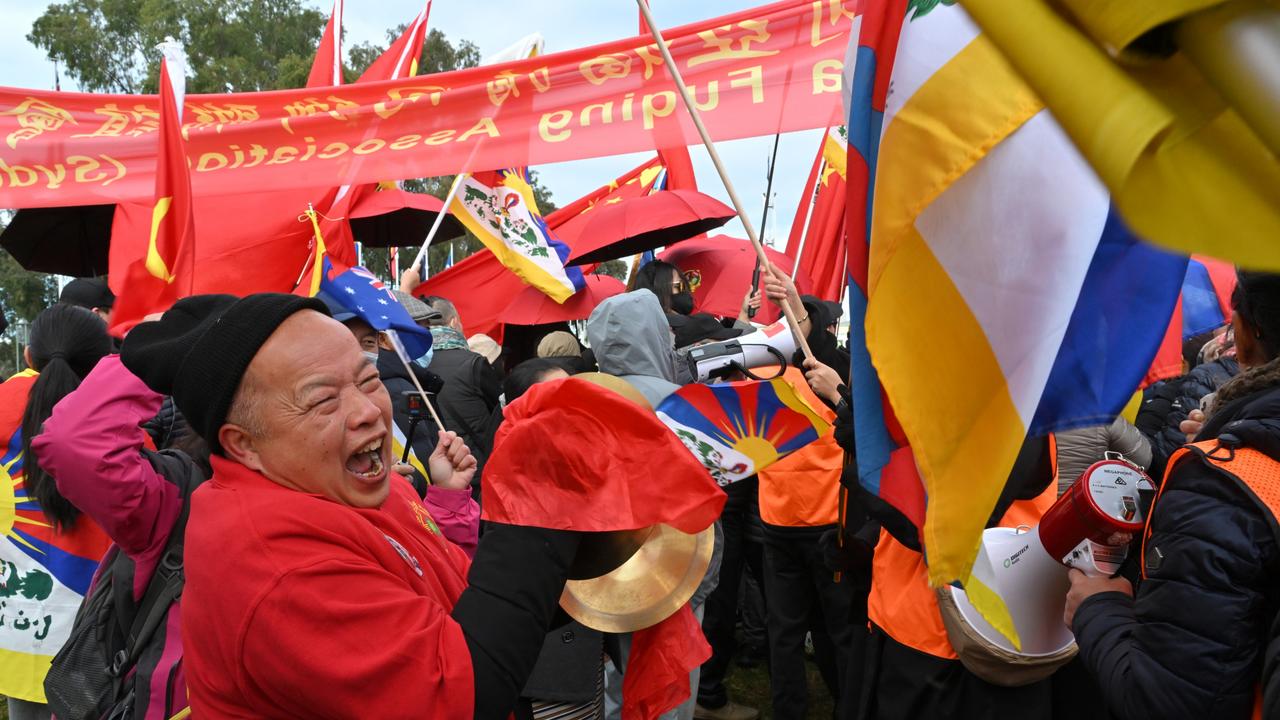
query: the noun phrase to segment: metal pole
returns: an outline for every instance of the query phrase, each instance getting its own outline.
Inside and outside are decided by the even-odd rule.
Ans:
[[[656,24],[648,7],[643,0],[637,0],[640,11],[663,57],[665,64],[719,175],[755,250],[762,267],[768,268],[768,259],[755,228],[750,219],[723,164],[697,109],[689,95],[689,91],[662,35]],[[789,303],[783,302],[781,309],[802,352],[807,359],[815,358],[811,350]]]
[[[767,169],[767,176],[765,197],[761,223],[761,229],[767,228],[774,172],[780,137],[780,132],[775,134],[775,140],[770,160]],[[758,290],[762,267],[760,258],[757,257],[753,270],[751,284],[752,293]],[[754,318],[757,311],[755,307],[748,308],[748,318]],[[794,269],[792,276],[794,279]]]

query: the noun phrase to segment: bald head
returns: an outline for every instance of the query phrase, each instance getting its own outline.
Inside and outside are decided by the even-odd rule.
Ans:
[[[287,318],[260,348],[247,369],[219,437],[229,457],[287,487],[326,496],[351,506],[377,507],[386,496],[390,453],[389,431],[391,418],[390,398],[354,336],[344,325],[316,311],[304,310]]]

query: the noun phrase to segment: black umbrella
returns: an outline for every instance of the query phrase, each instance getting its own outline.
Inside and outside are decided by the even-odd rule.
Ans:
[[[592,215],[575,242],[566,265],[579,265],[626,257],[649,250],[671,245],[698,236],[723,225],[736,216],[735,211],[709,195],[689,190],[669,190],[629,199],[592,210]]]
[[[27,270],[81,277],[91,277],[107,274],[110,241],[115,204],[20,209],[0,236],[0,246],[6,250]]]
[[[367,247],[413,246],[421,244],[439,213],[446,211],[441,200],[429,195],[394,189],[383,189],[366,196],[348,214],[351,229],[355,240]],[[465,235],[465,227],[451,214],[446,213],[432,245]]]

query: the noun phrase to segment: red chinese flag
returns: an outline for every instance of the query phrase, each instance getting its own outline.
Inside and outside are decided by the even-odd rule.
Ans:
[[[112,333],[123,333],[149,314],[164,311],[178,299],[191,294],[194,280],[195,227],[192,211],[192,194],[190,176],[181,129],[181,104],[185,91],[184,63],[177,59],[175,49],[166,48],[160,71],[160,93],[161,99],[155,194],[150,214],[150,223],[145,250],[139,255],[135,254],[122,273],[111,272],[110,284],[118,299],[112,317]]]
[[[395,78],[405,78],[417,75],[419,59],[427,31],[427,27],[431,4],[428,0],[422,11],[415,18],[397,40],[368,67],[357,82],[380,81]]]
[[[844,157],[847,152],[839,137],[829,130],[824,136],[791,230],[786,254],[799,262],[799,273],[809,277],[813,294],[823,300],[839,301],[847,281],[845,274],[847,243],[845,217],[848,197]],[[807,212],[812,199],[812,211]],[[812,195],[816,185],[816,198]]]
[[[343,0],[335,0],[331,16],[323,34],[306,84],[307,88],[327,87],[343,84],[341,42],[341,28],[343,12]]]

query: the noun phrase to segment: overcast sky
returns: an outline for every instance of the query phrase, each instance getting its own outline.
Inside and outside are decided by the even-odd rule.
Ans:
[[[546,39],[547,53],[582,47],[638,34],[638,14],[633,0],[542,0],[495,5],[471,0],[435,0],[429,26],[442,31],[452,42],[463,38],[477,44],[483,56],[498,51],[530,32],[541,32]],[[26,39],[33,22],[49,3],[38,0],[0,0],[0,86],[53,88],[53,64]],[[781,137],[773,186],[775,201],[765,233],[767,240],[776,236],[783,247],[805,180],[821,139],[821,130],[785,134]],[[642,162],[650,153],[544,165],[535,168],[559,205],[564,205]],[[718,143],[718,150],[755,223],[759,226],[764,200],[766,167],[773,143],[773,136]],[[346,0],[344,27],[347,47],[365,41],[386,45],[386,29],[411,20],[422,7],[418,0]],[[657,22],[665,28],[719,16],[761,4],[766,0],[650,0]],[[690,148],[700,188],[728,203],[728,197],[704,148]],[[303,0],[328,14],[333,4],[326,0]],[[737,220],[723,228],[730,235],[746,237]],[[74,84],[64,78],[63,89],[74,89]]]

